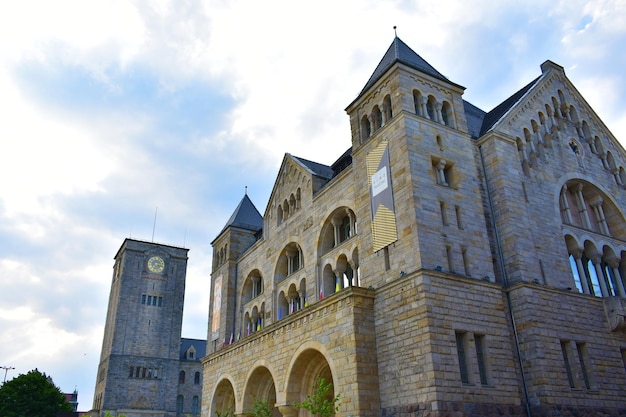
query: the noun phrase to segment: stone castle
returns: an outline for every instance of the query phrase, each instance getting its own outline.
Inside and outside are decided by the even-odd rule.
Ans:
[[[286,153],[263,216],[246,194],[214,241],[207,341],[180,339],[187,249],[127,239],[116,256],[109,308],[92,415],[124,414],[128,417],[243,416],[257,400],[271,404],[274,417],[309,417],[309,413],[292,405],[303,400],[321,377],[333,384],[334,395],[340,395],[336,417],[626,416],[626,188],[626,152],[566,76],[563,68],[549,60],[540,65],[542,74],[487,113],[461,98],[465,88],[445,77],[396,37],[358,96],[346,109],[351,127],[351,146],[330,167]]]
[[[540,75],[488,113],[462,99],[464,88],[444,76],[396,37],[358,96],[347,108],[351,129],[351,146],[330,167],[286,153],[263,216],[246,195],[214,241],[207,353],[203,360],[202,417],[212,417],[229,411],[242,416],[258,400],[273,404],[275,417],[308,416],[308,412],[294,408],[321,378],[331,382],[340,399],[337,417],[614,415],[626,415],[626,300],[625,295],[626,251],[626,153],[567,77],[562,67],[550,61],[543,62]]]

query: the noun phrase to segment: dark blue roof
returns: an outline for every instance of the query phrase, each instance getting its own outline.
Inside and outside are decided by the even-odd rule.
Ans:
[[[327,179],[331,179],[333,176],[333,169],[326,165],[315,162],[291,155],[294,159],[298,161],[310,170],[314,175]]]
[[[375,83],[397,62],[402,63],[410,67],[448,83],[454,84],[432,66],[396,36],[392,43],[360,93],[359,97]]]
[[[480,136],[481,136],[491,129],[525,94],[529,90],[536,84],[540,77],[537,77],[532,81],[511,96],[486,114],[484,118],[482,126],[480,130]]]
[[[185,353],[192,345],[194,348],[196,353],[195,356],[195,360],[199,360],[206,355],[206,340],[199,339],[195,339],[181,338],[179,357],[180,360],[188,360],[185,355]]]
[[[250,199],[246,193],[222,230],[222,232],[229,227],[235,227],[255,231],[255,232],[261,230],[263,226],[263,218]]]

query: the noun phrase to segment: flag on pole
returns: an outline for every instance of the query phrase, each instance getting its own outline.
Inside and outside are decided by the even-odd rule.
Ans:
[[[304,307],[308,307],[308,300],[305,296]]]
[[[257,331],[260,331],[261,329],[261,320],[259,317],[257,324]]]
[[[251,325],[249,321],[247,324],[247,335],[250,335],[251,331]]]
[[[278,314],[278,320],[282,319],[282,307],[279,307]]]
[[[231,332],[231,336],[229,342],[229,344],[232,344],[234,341],[234,332]]]
[[[321,282],[320,291],[320,295],[319,299],[320,301],[323,300],[324,296],[323,283],[323,279]]]
[[[337,276],[336,279],[335,292],[339,292],[340,290],[340,286],[339,279]]]

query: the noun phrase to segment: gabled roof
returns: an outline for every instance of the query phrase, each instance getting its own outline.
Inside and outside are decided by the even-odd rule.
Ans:
[[[250,230],[255,232],[261,230],[263,226],[263,219],[259,212],[246,193],[237,207],[220,233],[220,234],[229,227],[235,227]]]
[[[484,117],[482,126],[480,130],[480,136],[481,136],[491,129],[515,104],[519,102],[522,98],[538,81],[542,76],[536,78],[493,109],[487,113]]]
[[[312,174],[322,178],[329,179],[333,178],[333,171],[331,167],[315,162],[298,157],[289,154],[290,156],[309,170]]]
[[[192,345],[194,348],[196,353],[195,354],[196,360],[198,360],[206,355],[206,340],[199,339],[195,339],[181,338],[179,357],[180,360],[187,360],[185,354]]]
[[[385,54],[357,98],[363,94],[397,62],[401,63],[445,82],[456,85],[439,72],[401,40],[396,36]]]

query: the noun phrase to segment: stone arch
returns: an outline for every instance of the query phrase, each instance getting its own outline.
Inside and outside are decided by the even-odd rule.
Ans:
[[[382,113],[378,105],[375,105],[372,110],[371,117],[372,127],[372,131],[375,131],[381,128],[383,123],[382,118]]]
[[[420,116],[425,117],[424,111],[422,106],[423,104],[423,98],[422,93],[418,90],[413,90],[413,102],[415,114]]]
[[[243,390],[242,406],[244,411],[253,409],[253,405],[256,400],[265,401],[272,407],[272,417],[281,417],[279,410],[275,407],[274,407],[277,401],[276,388],[273,375],[267,367],[262,365],[255,365],[247,376],[245,386]]]
[[[386,94],[383,100],[383,114],[384,118],[383,123],[385,124],[389,122],[392,119],[393,115],[392,109],[391,98],[389,94]]]
[[[318,254],[322,255],[333,249],[340,244],[349,239],[356,233],[356,226],[357,220],[354,211],[346,206],[343,206],[336,209],[327,217],[322,226],[318,243]]]
[[[242,298],[242,305],[244,305],[263,293],[264,285],[262,275],[258,269],[254,269],[249,273],[244,282],[242,289],[241,300]]]
[[[237,397],[232,380],[229,376],[223,376],[218,380],[220,381],[216,386],[215,390],[212,396],[212,402],[210,406],[209,415],[212,417],[217,417],[217,412],[223,413],[229,410],[236,414],[239,411],[236,402]]]
[[[279,282],[283,280],[288,276],[304,268],[304,261],[301,248],[297,243],[291,242],[281,251],[276,264],[274,276],[274,282]]]
[[[436,114],[437,108],[436,99],[434,96],[430,95],[429,94],[426,104],[427,117],[431,120],[434,121],[438,121],[437,115]]]
[[[324,298],[335,293],[336,285],[336,277],[331,265],[330,264],[326,264],[323,269],[322,273],[320,289],[320,299]]]
[[[371,136],[371,126],[370,121],[366,114],[362,116],[360,124],[361,130],[361,137],[363,141]]]
[[[288,368],[288,375],[285,381],[284,398],[284,404],[290,404],[304,400],[306,396],[311,393],[318,378],[324,378],[325,381],[334,385],[333,368],[332,360],[319,343],[315,342],[307,342],[300,347],[294,355]],[[307,417],[311,415],[307,412],[301,409],[300,416]],[[332,398],[337,394],[334,391],[329,397]]]
[[[449,102],[445,101],[444,101],[442,105],[441,113],[442,115],[442,121],[446,126],[454,128],[455,126],[455,119],[452,106],[451,106]]]

